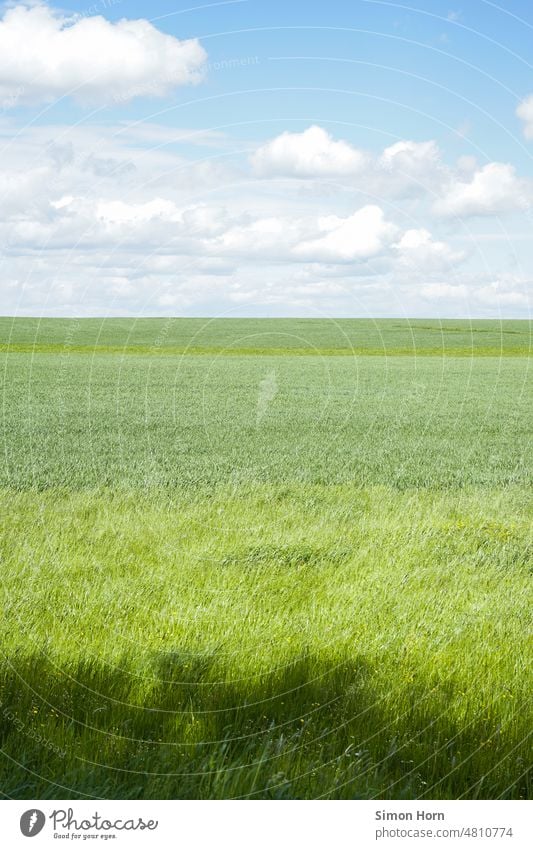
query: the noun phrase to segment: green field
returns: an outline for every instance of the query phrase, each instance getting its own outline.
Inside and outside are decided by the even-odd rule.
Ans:
[[[531,324],[523,321],[454,321],[239,319],[0,319],[2,378],[1,542],[3,605],[0,681],[0,789],[14,798],[523,798],[531,795],[532,567],[531,435],[532,431]]]

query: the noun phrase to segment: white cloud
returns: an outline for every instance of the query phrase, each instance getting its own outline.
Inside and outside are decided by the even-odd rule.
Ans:
[[[442,162],[440,151],[434,140],[419,142],[411,140],[401,140],[386,148],[376,159],[374,168],[376,191],[380,196],[407,198],[427,194],[435,194],[439,192],[444,182],[449,179],[449,171]]]
[[[413,175],[426,173],[429,167],[434,168],[440,161],[440,153],[437,145],[434,141],[418,142],[407,140],[402,140],[386,148],[379,159],[379,166],[387,170],[398,170],[406,174]]]
[[[86,102],[109,103],[127,101],[137,96],[164,96],[176,86],[199,82],[207,53],[196,39],[182,41],[161,32],[146,20],[123,20],[113,23],[100,16],[77,18],[55,10],[42,3],[31,3],[7,9],[0,23],[0,101],[6,108],[20,102],[47,102],[68,94]]]
[[[524,191],[522,182],[517,176],[513,165],[496,162],[492,162],[477,170],[468,182],[458,180],[451,183],[440,200],[435,205],[435,212],[447,216],[467,216],[500,214],[520,208],[523,203]]]
[[[364,155],[345,141],[335,141],[324,128],[314,125],[300,133],[285,132],[268,142],[257,150],[250,159],[254,169],[260,176],[285,176],[301,178],[334,177],[355,173],[360,170],[365,160]]]
[[[488,314],[492,315],[521,313],[526,318],[532,305],[531,292],[531,281],[508,274],[503,274],[500,278],[487,280],[484,276],[467,277],[463,283],[452,283],[441,281],[425,284],[416,290],[423,298],[437,303],[441,301],[458,304],[463,304],[463,312],[471,316]]]
[[[302,193],[307,189],[312,194],[325,196],[339,191],[350,192],[356,189],[373,198],[397,198],[408,199],[429,194],[435,196],[439,195],[443,186],[451,180],[451,171],[442,161],[440,149],[434,140],[425,141],[401,140],[387,147],[379,155],[363,151],[343,140],[336,139],[322,127],[315,125],[299,133],[285,132],[268,141],[257,149],[250,159],[254,174],[263,177],[285,177],[300,180]],[[330,180],[335,180],[335,186],[330,185]]]
[[[286,177],[300,180],[307,179],[312,192],[325,191],[326,181],[335,179],[347,192],[356,188],[373,197],[411,197],[428,193],[438,193],[444,183],[450,179],[449,170],[443,163],[438,145],[432,140],[420,142],[409,140],[401,140],[384,149],[381,154],[372,154],[360,150],[344,140],[336,139],[322,127],[314,125],[300,133],[284,132],[260,146],[249,159],[256,175],[263,177]]]
[[[445,242],[433,239],[431,233],[425,228],[410,229],[405,232],[399,242],[394,245],[401,265],[410,268],[422,271],[428,271],[442,270],[464,259],[464,252],[455,251]]]
[[[315,239],[304,241],[295,248],[294,254],[303,259],[314,261],[332,261],[343,262],[358,259],[366,259],[380,253],[393,238],[397,230],[395,226],[386,220],[382,209],[375,205],[367,205],[348,217],[329,216],[320,218],[318,222],[319,236]]]
[[[517,116],[524,122],[524,129],[523,127],[524,136],[531,141],[533,138],[533,95],[529,95],[518,105],[516,112]]]
[[[278,261],[283,258],[287,259],[295,243],[297,243],[305,226],[304,222],[297,219],[289,219],[285,217],[261,217],[253,219],[246,215],[246,220],[234,220],[221,236],[206,247],[213,253],[228,254],[238,256],[251,256],[260,257],[266,260]]]
[[[479,288],[475,293],[477,298],[480,302],[489,306],[500,308],[508,306],[515,307],[531,307],[532,303],[532,298],[524,291],[520,291],[510,285],[510,281],[494,281]]]

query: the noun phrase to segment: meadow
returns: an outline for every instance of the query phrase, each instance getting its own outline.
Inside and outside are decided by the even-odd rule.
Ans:
[[[14,798],[520,798],[531,796],[532,663],[531,330],[530,322],[260,319],[18,319],[0,319],[2,378],[1,548],[3,604],[0,673],[0,790]]]

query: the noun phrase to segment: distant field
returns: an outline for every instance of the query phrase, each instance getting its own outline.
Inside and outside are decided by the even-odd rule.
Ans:
[[[519,798],[531,795],[531,570],[533,566],[531,476],[533,417],[529,324],[525,322],[130,319],[5,319],[0,319],[3,460],[0,466],[0,550],[4,604],[0,674],[0,788],[14,798],[131,797],[250,798]]]
[[[531,376],[527,359],[377,357],[345,358],[248,356],[226,357],[88,356],[72,354],[10,354],[5,357],[3,402],[4,460],[0,469],[0,484],[19,489],[58,486],[73,490],[104,485],[141,489],[207,486],[228,483],[306,482],[327,484],[351,481],[356,486],[380,484],[402,488],[526,484],[530,476]]]
[[[211,353],[226,354],[279,352],[283,353],[360,354],[451,355],[524,356],[531,352],[533,339],[531,321],[457,320],[341,319],[337,320],[311,319],[73,319],[0,318],[0,350],[45,352],[90,351],[117,353]]]

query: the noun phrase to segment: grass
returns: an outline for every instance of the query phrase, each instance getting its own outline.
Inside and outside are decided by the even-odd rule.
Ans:
[[[220,355],[277,353],[332,355],[370,354],[374,355],[459,356],[523,356],[531,352],[533,340],[531,323],[526,321],[472,320],[468,321],[419,319],[415,320],[307,319],[135,319],[70,319],[0,318],[0,351],[47,353],[61,352],[167,354],[195,353]]]
[[[476,323],[488,341],[469,357],[454,355],[470,332],[470,323],[449,322],[446,356],[431,356],[439,323],[419,323],[416,357],[403,349],[410,328],[400,322],[342,322],[371,353],[373,327],[384,338],[388,356],[330,356],[338,348],[337,323],[229,320],[209,325],[204,354],[177,354],[205,324],[199,320],[170,321],[165,356],[148,353],[164,322],[2,320],[0,342],[11,347],[3,356],[3,448],[0,488],[3,615],[0,678],[1,788],[14,798],[523,798],[531,795],[531,452],[531,395],[526,322]],[[278,352],[278,333],[304,326],[318,353]],[[266,328],[268,354],[241,343],[254,327]],[[12,345],[31,345],[37,339],[62,351],[22,353]],[[515,336],[504,357],[484,356],[484,350]]]
[[[64,356],[10,354],[4,357],[5,388],[3,392],[4,462],[0,468],[0,485],[18,489],[60,486],[75,490],[102,485],[140,489],[208,486],[227,483],[286,482],[379,484],[409,487],[527,484],[530,476],[528,441],[531,430],[531,384],[527,360],[520,358],[386,358],[254,357],[215,357],[84,356],[70,353]]]

